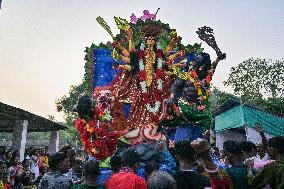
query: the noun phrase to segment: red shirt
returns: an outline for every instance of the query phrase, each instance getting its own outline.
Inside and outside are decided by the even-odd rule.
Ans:
[[[147,185],[145,180],[142,178],[136,175],[130,168],[124,167],[120,170],[120,172],[113,175],[105,182],[105,187],[106,185],[107,189],[147,189]]]

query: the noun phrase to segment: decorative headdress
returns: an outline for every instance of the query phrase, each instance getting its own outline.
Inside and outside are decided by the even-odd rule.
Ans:
[[[162,28],[161,26],[156,23],[158,22],[150,22],[149,24],[145,24],[144,27],[143,25],[140,31],[142,37],[145,38],[150,36],[154,36],[152,37],[158,38],[162,32]]]

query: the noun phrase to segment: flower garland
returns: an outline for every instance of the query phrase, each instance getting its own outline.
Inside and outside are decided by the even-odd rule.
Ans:
[[[114,131],[110,131],[104,126],[104,122],[110,122],[112,118],[108,109],[104,109],[100,104],[95,107],[94,113],[95,112],[94,116],[92,117],[88,120],[86,120],[82,118],[77,118],[75,121],[75,126],[78,131],[80,134],[82,143],[87,152],[91,154],[98,160],[102,160],[110,156],[115,152],[120,134],[119,132]]]
[[[145,55],[144,56],[145,44],[143,43],[141,43],[139,53],[138,55],[139,59],[139,70],[138,77],[143,95],[144,95],[144,100],[146,103],[146,107],[149,112],[153,113],[157,113],[159,110],[161,106],[161,93],[163,89],[163,79],[165,75],[163,69],[162,71],[163,59],[163,55],[160,44],[158,42],[157,45],[157,51],[155,52],[157,57],[157,61],[156,59],[157,64],[157,68],[155,72],[155,75],[157,79],[157,89],[159,90],[157,94],[157,99],[155,102],[153,108],[150,104],[150,100],[151,96],[149,93],[146,83],[146,72],[144,63],[144,59]]]

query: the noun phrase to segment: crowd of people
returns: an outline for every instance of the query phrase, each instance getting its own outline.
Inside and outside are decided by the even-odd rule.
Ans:
[[[175,144],[165,148],[173,158],[176,164],[175,171],[172,172],[163,170],[157,162],[153,161],[147,162],[143,167],[143,175],[138,173],[141,168],[140,158],[137,152],[131,148],[127,149],[121,156],[116,153],[110,159],[111,175],[99,182],[101,175],[101,170],[100,162],[89,156],[84,157],[70,146],[63,147],[60,151],[50,155],[48,151],[48,147],[41,149],[33,147],[26,149],[24,160],[20,162],[19,151],[12,152],[4,147],[0,147],[0,189],[7,189],[11,188],[20,189],[32,189],[36,188],[45,189],[99,189],[103,188],[110,189],[200,189],[208,188],[219,189],[284,189],[284,136],[273,137],[267,140],[261,127],[256,124],[256,128],[262,138],[262,142],[256,145],[249,141],[240,142],[228,140],[223,143],[223,150],[219,152],[218,148],[210,146],[206,140],[202,139],[192,140],[182,140]]]

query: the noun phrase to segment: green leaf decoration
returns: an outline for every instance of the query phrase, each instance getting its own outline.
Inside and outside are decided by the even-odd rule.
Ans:
[[[110,28],[103,18],[99,16],[99,17],[96,18],[97,22],[108,32],[106,33],[109,33],[114,40],[114,36]]]

